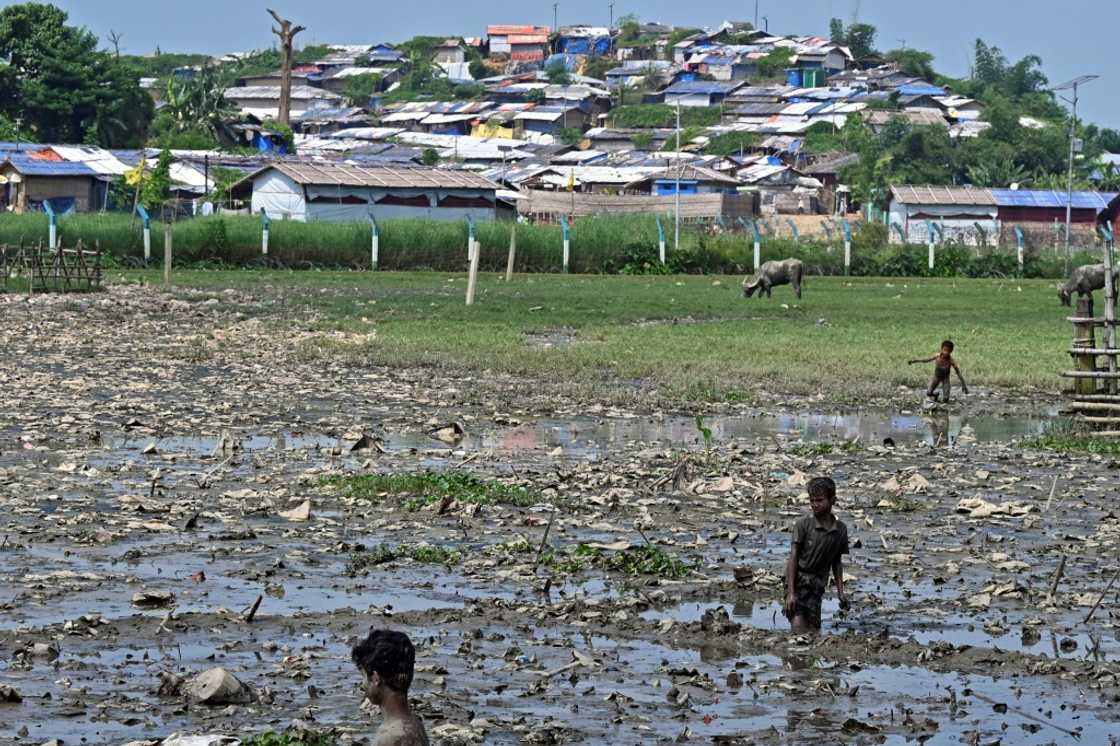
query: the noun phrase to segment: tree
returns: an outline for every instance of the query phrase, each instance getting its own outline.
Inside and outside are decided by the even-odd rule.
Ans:
[[[583,139],[583,132],[578,128],[570,127],[560,129],[556,134],[556,139],[564,145],[572,147],[578,146]]]
[[[426,166],[431,167],[437,166],[441,159],[437,150],[430,148],[428,148],[423,151],[421,158],[421,163]]]
[[[141,202],[149,212],[154,212],[161,208],[170,197],[171,187],[170,169],[172,161],[172,157],[169,149],[165,147],[161,152],[156,166],[151,173],[144,177],[141,189]]]
[[[934,56],[930,53],[915,49],[896,49],[888,51],[885,55],[885,59],[898,65],[899,69],[906,74],[929,81],[933,81],[937,75],[933,66]]]
[[[793,56],[793,51],[787,47],[776,47],[765,56],[757,60],[756,65],[760,76],[764,78],[773,78],[782,75],[791,64]]]
[[[188,148],[188,141],[195,147],[212,147],[217,144],[217,134],[223,122],[237,113],[237,108],[224,96],[228,81],[219,69],[208,63],[202,66],[194,78],[178,79],[173,75],[167,80],[163,105],[152,125],[152,139],[165,146],[174,141],[176,148]]]
[[[371,97],[380,90],[382,79],[380,75],[371,73],[355,76],[348,78],[343,94],[352,106],[363,107],[369,106]]]
[[[620,18],[618,24],[619,28],[618,43],[621,45],[636,42],[640,37],[640,20],[637,14],[632,13],[624,15]]]
[[[291,21],[281,17],[273,9],[268,9],[268,13],[274,18],[279,27],[273,27],[272,31],[281,41],[281,79],[278,120],[285,125],[289,123],[290,116],[291,72],[293,57],[294,36],[307,29],[302,26],[294,26]]]
[[[152,100],[139,88],[139,77],[131,67],[97,48],[97,38],[86,30],[67,25],[68,14],[54,6],[38,3],[23,3],[0,10],[0,58],[8,61],[0,66],[0,113],[12,118],[22,117],[27,128],[38,140],[60,142],[92,142],[109,147],[127,147],[137,145],[153,114]]]
[[[1036,55],[1027,55],[1012,66],[999,47],[987,45],[983,40],[977,39],[975,43],[974,62],[974,79],[983,85],[998,90],[1007,96],[1019,97],[1029,93],[1044,91],[1048,84],[1048,79],[1041,71],[1042,59]]]
[[[549,65],[546,70],[546,74],[550,83],[554,85],[566,85],[570,83],[571,79],[564,63],[559,60]]]
[[[856,59],[866,58],[875,54],[874,42],[877,35],[877,29],[872,25],[864,23],[854,23],[845,28],[843,21],[834,17],[830,22],[830,39],[831,43],[848,47]]]
[[[845,36],[845,43],[856,59],[862,59],[871,56],[876,52],[874,46],[877,30],[874,26],[864,23],[857,23],[848,27]]]

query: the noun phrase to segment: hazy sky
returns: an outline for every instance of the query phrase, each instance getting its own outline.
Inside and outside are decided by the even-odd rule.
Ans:
[[[878,26],[880,49],[909,45],[933,52],[938,69],[957,76],[967,75],[972,45],[977,36],[1001,48],[1013,61],[1026,54],[1038,54],[1053,85],[1087,72],[1103,76],[1083,90],[1081,110],[1090,121],[1120,129],[1120,67],[1116,63],[1116,47],[1120,40],[1120,3],[1116,0],[838,0],[759,0],[759,16],[769,16],[769,29],[778,33],[827,34],[829,17],[838,16],[849,22],[858,6],[860,19]],[[416,34],[482,36],[488,23],[532,23],[552,25],[554,4],[547,0],[491,0],[487,2],[416,0],[389,3],[384,0],[260,0],[192,0],[188,2],[155,0],[54,0],[70,13],[72,22],[84,25],[104,39],[111,28],[123,34],[122,51],[143,54],[155,49],[220,53],[272,46],[267,5],[309,28],[300,38],[305,45],[316,42],[360,43],[401,40]],[[619,0],[614,3],[615,17],[634,12],[644,20],[703,26],[717,25],[724,20],[754,20],[754,0],[707,0],[688,4],[677,0]],[[608,24],[608,0],[562,0],[559,4],[559,23]],[[14,2],[0,0],[0,8]]]

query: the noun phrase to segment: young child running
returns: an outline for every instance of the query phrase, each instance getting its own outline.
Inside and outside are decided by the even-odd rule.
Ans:
[[[937,403],[939,395],[935,390],[941,386],[943,397],[940,402],[946,404],[950,402],[951,389],[950,372],[955,371],[962,386],[963,393],[968,395],[968,388],[958,365],[952,355],[955,348],[954,343],[948,339],[942,342],[940,352],[936,355],[927,359],[916,359],[908,361],[910,365],[920,363],[935,362],[934,376],[927,392],[927,397]]]
[[[807,486],[812,514],[798,520],[793,529],[792,547],[786,571],[786,596],[784,611],[791,624],[792,630],[797,633],[819,630],[821,626],[821,608],[830,573],[834,578],[841,609],[848,609],[849,603],[844,589],[842,555],[849,553],[848,533],[845,524],[836,518],[832,511],[836,498],[836,485],[831,478],[819,477],[811,480]]]
[[[415,649],[408,636],[401,632],[371,629],[368,637],[352,648],[352,660],[365,676],[365,698],[381,709],[384,720],[372,742],[373,746],[430,746],[422,722],[411,711],[408,700],[408,691],[413,680],[415,663]]]

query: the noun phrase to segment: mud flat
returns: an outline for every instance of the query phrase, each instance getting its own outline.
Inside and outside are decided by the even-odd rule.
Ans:
[[[358,679],[348,647],[373,624],[405,629],[419,645],[414,699],[435,743],[1070,743],[1108,744],[1118,731],[1117,588],[1107,592],[1120,542],[1115,460],[1025,449],[1014,442],[1055,426],[1055,406],[1035,406],[991,390],[952,413],[930,417],[902,406],[829,411],[776,394],[771,405],[636,412],[569,396],[551,383],[493,375],[486,386],[443,369],[386,369],[334,351],[371,340],[286,317],[283,302],[266,292],[163,293],[116,286],[102,295],[33,299],[0,297],[5,365],[0,368],[0,690],[19,693],[0,707],[0,743],[122,743],[183,733],[243,736],[302,723],[355,742],[372,734],[378,716],[359,707]],[[841,485],[839,512],[853,533],[850,614],[826,603],[824,637],[789,636],[777,606],[791,523],[805,511],[804,483],[814,473],[831,473]],[[253,689],[253,703],[210,707],[189,704],[174,683],[220,665]]]

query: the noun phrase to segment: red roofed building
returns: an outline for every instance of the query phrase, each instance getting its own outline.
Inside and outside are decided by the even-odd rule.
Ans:
[[[507,25],[492,25],[487,28],[491,55],[508,55],[513,61],[543,61],[549,52],[551,31],[548,27]]]

